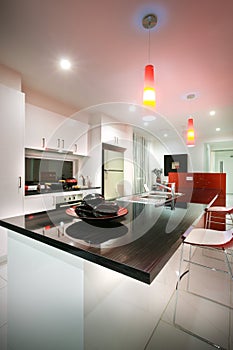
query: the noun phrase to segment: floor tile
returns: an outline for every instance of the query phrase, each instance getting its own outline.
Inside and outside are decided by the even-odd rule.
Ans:
[[[171,325],[161,321],[155,331],[150,341],[145,350],[166,350],[170,349],[175,350],[179,350],[183,349],[188,350],[212,350],[213,347],[201,341],[196,338],[192,337],[185,333],[175,328]]]
[[[171,292],[165,288],[163,284],[156,282],[149,286],[127,278],[116,287],[112,291],[92,312],[88,314],[85,320],[85,350],[91,350],[96,349],[127,350],[131,349],[136,350],[140,350],[144,349],[146,343],[156,325],[159,321],[164,310],[171,297]]]
[[[230,312],[228,308],[221,306],[217,304],[183,291],[180,291],[177,305],[176,322],[179,325],[221,346],[228,348],[228,342],[230,335]],[[173,325],[173,319],[175,304],[175,292],[170,302],[162,317],[163,321]]]
[[[232,295],[231,291],[232,285],[232,281],[229,274],[208,269],[191,264],[189,272],[183,279],[182,284],[186,281],[189,282],[189,290],[195,293],[200,294],[208,298],[211,298],[216,301],[232,307],[233,307],[232,300]],[[193,256],[192,261],[211,267],[227,271],[227,267],[224,258],[224,254],[211,251],[204,249],[196,249],[196,250]],[[185,272],[185,269],[181,270]]]
[[[166,284],[166,288],[171,287],[174,289],[176,285],[179,272],[180,258],[181,250],[181,246],[180,246],[160,272],[156,277],[156,281]],[[184,246],[184,257],[186,258],[188,257],[188,253],[189,251],[187,246]]]

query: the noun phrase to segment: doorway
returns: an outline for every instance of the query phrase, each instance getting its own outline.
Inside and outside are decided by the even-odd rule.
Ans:
[[[211,151],[211,170],[215,172],[221,172],[226,173],[226,193],[229,194],[233,194],[233,149],[231,150],[217,150]]]

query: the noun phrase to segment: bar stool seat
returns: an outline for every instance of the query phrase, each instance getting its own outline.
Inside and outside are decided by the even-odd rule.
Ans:
[[[217,225],[229,225],[233,227],[233,206],[225,207],[227,206],[211,206],[213,207],[206,208],[206,214],[205,227],[206,229],[210,229],[211,227],[211,223]],[[227,220],[227,216],[229,216],[230,224]]]
[[[177,282],[175,304],[173,318],[173,323],[175,327],[205,342],[214,347],[219,349],[223,349],[220,345],[216,344],[209,339],[203,337],[193,331],[189,330],[177,322],[177,315],[179,287],[182,279],[187,273],[189,277],[189,273],[191,268],[191,264],[208,269],[208,271],[223,272],[228,274],[232,284],[233,280],[232,262],[233,254],[231,249],[230,250],[230,255],[228,249],[231,248],[233,247],[233,228],[224,231],[222,230],[217,230],[201,228],[195,228],[191,227],[186,233],[183,237],[183,240],[180,258],[179,277]],[[191,247],[206,249],[210,248],[214,250],[223,252],[225,257],[226,269],[218,268],[212,266],[208,266],[200,262],[195,261],[191,252]],[[189,290],[189,281],[188,283],[185,292],[190,293],[202,299],[216,303],[221,305],[232,311],[233,307],[230,302],[229,304],[221,303],[208,296],[200,294],[202,291],[198,293]],[[189,256],[187,259],[183,257],[184,251],[184,245],[188,245],[190,249],[189,252]],[[188,266],[186,266],[186,271],[182,272],[182,262],[188,263]],[[228,345],[231,341],[229,334]]]

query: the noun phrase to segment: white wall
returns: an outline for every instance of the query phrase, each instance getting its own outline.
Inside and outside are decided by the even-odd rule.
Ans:
[[[21,75],[17,72],[9,68],[4,65],[0,64],[0,83],[7,86],[19,91],[21,91]]]
[[[65,117],[69,117],[75,113],[77,112],[77,108],[70,106],[67,105],[63,103],[62,102],[47,96],[34,90],[30,89],[26,86],[23,86],[23,91],[25,94],[26,99],[26,103],[39,107],[40,107],[49,111],[57,113],[62,115]]]
[[[216,137],[217,138],[197,140],[196,145],[195,147],[192,147],[188,149],[190,157],[191,163],[191,165],[189,171],[203,172],[207,172],[214,171],[212,166],[211,165],[211,159],[210,154],[211,150],[222,150],[233,149],[233,138],[223,139]]]
[[[80,162],[79,174],[81,174],[84,176],[90,176],[91,186],[96,187],[101,187],[102,159],[102,151],[101,134],[101,130],[100,126],[94,126],[89,129],[88,134],[88,141],[89,155],[87,158],[83,158]]]

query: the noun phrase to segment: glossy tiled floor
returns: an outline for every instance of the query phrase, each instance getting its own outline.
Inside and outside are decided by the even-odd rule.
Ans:
[[[149,286],[99,266],[85,262],[84,301],[84,323],[85,327],[84,336],[85,350],[100,350],[104,349],[119,350],[150,350],[185,349],[189,350],[198,349],[205,350],[214,348],[210,345],[190,335],[174,326],[173,321],[175,298],[175,288],[177,280],[180,256],[180,247],[150,286]],[[180,287],[177,309],[177,323],[191,331],[216,343],[226,349],[233,350],[233,310],[222,305],[226,303],[233,308],[233,281],[230,281],[228,275],[213,271],[205,270],[198,267],[193,267],[190,273],[183,278]],[[3,262],[0,266],[0,350],[6,350],[7,318],[7,264]],[[222,257],[210,251],[203,253],[200,248],[193,253],[196,259],[205,263],[215,263],[220,269],[223,265]],[[218,301],[218,304],[205,299],[201,299],[193,294],[199,292]],[[192,293],[186,292],[188,277],[190,277],[189,289]],[[186,258],[188,251],[184,251]]]
[[[178,250],[150,287],[135,281],[119,277],[114,280],[113,287],[101,298],[101,291],[95,290],[97,302],[93,302],[88,311],[85,318],[85,349],[91,350],[96,349],[154,350],[181,349],[211,349],[211,346],[175,327],[173,321],[175,294],[175,288],[179,263],[180,249]],[[182,280],[180,296],[178,300],[177,317],[177,322],[191,331],[197,332],[201,336],[205,337],[227,349],[233,349],[232,337],[233,329],[233,311],[218,304],[202,299],[183,291],[186,286],[187,277]],[[230,297],[230,282],[228,276],[224,274],[196,268],[192,268],[189,290],[193,292],[204,291],[204,295],[211,296],[220,302],[231,302],[233,307],[232,292]],[[209,257],[203,256],[201,252],[196,251],[196,257],[206,263],[213,261],[213,253],[208,253]],[[92,295],[87,296],[87,302],[94,299],[93,292],[88,292]],[[90,266],[86,273],[92,275]],[[222,261],[217,261],[218,266],[222,265]]]

